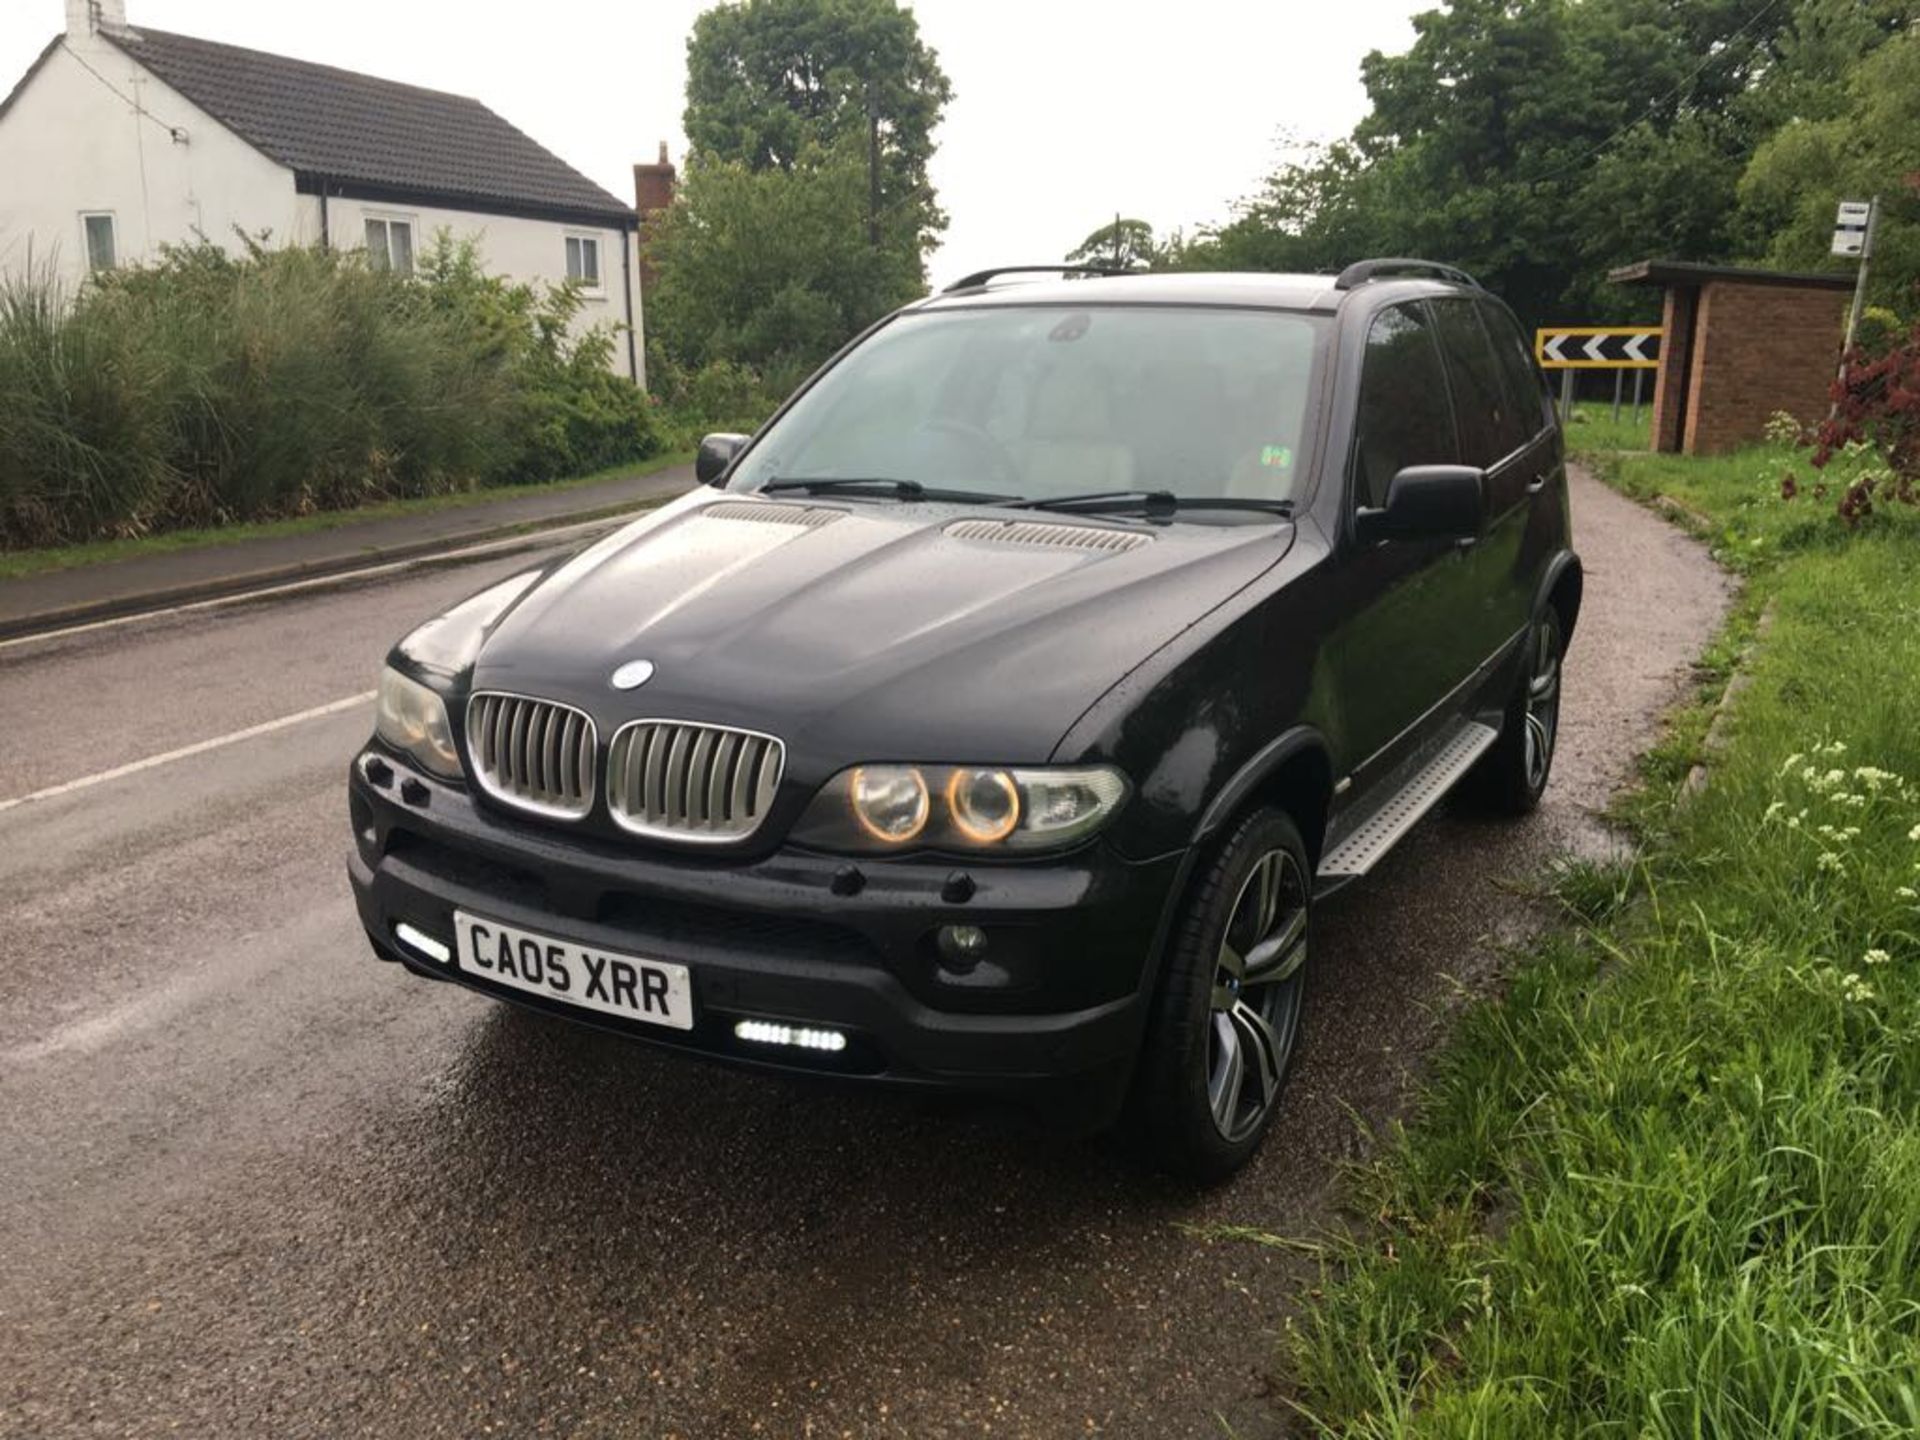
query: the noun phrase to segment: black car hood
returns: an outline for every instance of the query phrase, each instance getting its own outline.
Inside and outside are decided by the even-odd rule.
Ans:
[[[644,716],[741,725],[779,735],[795,759],[1043,762],[1074,719],[1126,673],[1285,555],[1294,534],[1290,523],[1148,526],[973,506],[737,496],[702,490],[603,539],[542,577],[492,628],[475,660],[472,684],[581,704],[606,727]],[[654,662],[655,675],[640,689],[616,692],[609,680],[616,666],[639,657]]]

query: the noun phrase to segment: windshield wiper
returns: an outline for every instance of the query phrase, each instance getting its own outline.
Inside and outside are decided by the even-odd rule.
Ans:
[[[916,480],[884,477],[795,477],[773,479],[759,488],[759,493],[805,492],[814,493],[867,490],[890,494],[901,500],[934,500],[976,503],[1003,503],[1016,497],[1000,494],[929,487]]]
[[[1164,489],[1090,492],[1060,496],[1024,499],[1007,502],[1006,508],[1014,508],[1082,513],[1140,513],[1149,517],[1171,516],[1181,510],[1244,510],[1289,517],[1293,512],[1293,501],[1268,497],[1180,496]]]

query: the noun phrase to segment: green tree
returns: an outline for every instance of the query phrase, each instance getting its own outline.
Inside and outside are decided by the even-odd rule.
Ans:
[[[790,374],[819,362],[862,327],[921,291],[918,258],[897,246],[876,249],[868,243],[861,204],[867,185],[866,164],[856,145],[830,150],[808,149],[791,168],[760,169],[695,152],[672,207],[655,223],[648,254],[658,276],[646,310],[648,330],[677,364],[693,369],[719,359]]]
[[[1826,119],[1789,121],[1758,148],[1739,183],[1742,226],[1758,257],[1783,268],[1812,269],[1850,265],[1828,258],[1836,202],[1880,195],[1881,208],[1872,273],[1872,298],[1904,315],[1920,313],[1920,140],[1920,32],[1909,32],[1886,44],[1852,70],[1837,113]]]
[[[1117,218],[1095,230],[1062,258],[1069,264],[1108,266],[1123,269],[1155,268],[1161,258],[1152,227],[1146,220]]]
[[[871,245],[894,244],[910,252],[918,264],[945,224],[926,170],[934,149],[932,134],[953,91],[932,49],[921,40],[914,16],[893,0],[746,0],[717,6],[698,17],[689,42],[685,129],[695,156],[706,161],[739,164],[752,171],[796,171],[820,153],[843,155],[854,145],[866,156],[865,187],[856,204]]]
[[[1735,193],[1753,152],[1790,116],[1830,116],[1850,92],[1849,77],[1862,59],[1904,28],[1912,0],[1804,0],[1759,8],[1750,0],[1587,0],[1454,0],[1414,18],[1415,42],[1403,55],[1369,54],[1361,70],[1372,108],[1348,140],[1283,165],[1228,225],[1186,249],[1182,263],[1327,270],[1365,254],[1422,254],[1464,265],[1507,297],[1528,321],[1631,319],[1649,300],[1604,283],[1609,267],[1654,254],[1728,260],[1751,250]]]

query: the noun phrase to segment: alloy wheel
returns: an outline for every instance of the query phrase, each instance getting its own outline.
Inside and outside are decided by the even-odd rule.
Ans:
[[[1533,665],[1528,684],[1524,713],[1525,773],[1528,786],[1536,792],[1544,786],[1557,735],[1560,689],[1560,650],[1557,626],[1550,620],[1543,620],[1536,629]]]
[[[1297,1033],[1306,948],[1308,885],[1297,858],[1288,850],[1275,849],[1264,854],[1247,875],[1234,904],[1220,944],[1211,996],[1206,1064],[1208,1101],[1214,1127],[1229,1143],[1242,1140],[1262,1124],[1276,1100]]]

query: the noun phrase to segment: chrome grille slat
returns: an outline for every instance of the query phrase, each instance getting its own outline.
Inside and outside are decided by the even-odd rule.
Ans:
[[[724,823],[731,815],[727,805],[730,789],[733,756],[740,747],[741,738],[736,731],[722,732],[716,746],[708,778],[706,805],[708,815],[717,822]]]
[[[466,712],[468,751],[479,786],[494,798],[515,807],[555,818],[580,819],[592,806],[596,733],[591,717],[573,707],[503,692],[481,692],[471,696]]]
[[[775,798],[784,767],[784,745],[773,737],[731,727],[681,721],[651,719],[633,721],[619,729],[609,749],[607,787],[611,817],[625,830],[645,836],[696,843],[728,842],[750,836],[763,822]]]

